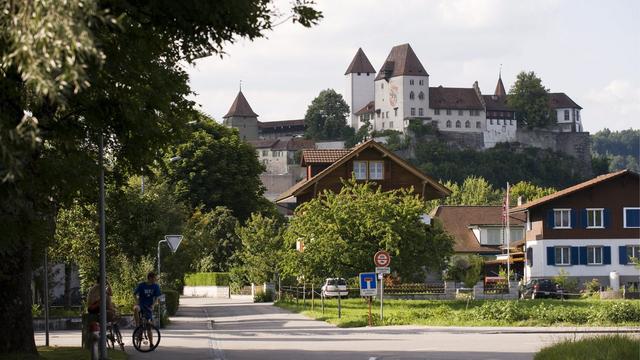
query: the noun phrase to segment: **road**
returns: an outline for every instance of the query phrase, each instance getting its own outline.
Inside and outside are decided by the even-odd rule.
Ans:
[[[532,359],[534,353],[542,347],[562,339],[590,335],[583,333],[573,334],[574,328],[475,328],[400,326],[342,329],[326,323],[288,312],[270,304],[254,304],[247,298],[220,299],[182,298],[179,312],[168,328],[162,330],[162,339],[157,351],[145,354],[137,353],[130,345],[130,331],[123,331],[130,359],[179,360],[214,360],[301,359],[305,360],[328,359],[398,360],[421,359],[466,359],[507,359],[511,360]],[[52,344],[79,346],[79,334],[75,332],[53,332],[51,339]],[[43,334],[37,334],[36,339],[39,345],[43,342]],[[595,331],[615,330],[599,328]]]

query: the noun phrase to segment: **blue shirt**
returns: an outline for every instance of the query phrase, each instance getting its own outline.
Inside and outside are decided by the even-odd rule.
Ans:
[[[151,308],[153,304],[155,298],[160,296],[161,294],[160,288],[158,284],[149,284],[146,282],[141,282],[136,288],[134,292],[135,295],[138,295],[139,299],[138,301],[139,305],[143,308]]]

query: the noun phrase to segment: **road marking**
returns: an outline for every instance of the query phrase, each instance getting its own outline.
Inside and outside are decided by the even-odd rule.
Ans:
[[[224,354],[220,348],[218,342],[213,333],[214,325],[215,321],[209,318],[208,310],[203,305],[202,309],[207,319],[207,328],[209,331],[208,341],[209,345],[209,349],[210,357],[214,360],[225,360]]]

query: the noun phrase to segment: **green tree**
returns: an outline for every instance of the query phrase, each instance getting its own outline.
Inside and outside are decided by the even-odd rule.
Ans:
[[[463,283],[465,287],[472,288],[482,277],[482,272],[484,265],[484,260],[482,256],[476,255],[453,255],[448,265],[446,279]]]
[[[348,139],[354,136],[354,130],[347,125],[347,120],[349,113],[349,107],[344,100],[342,96],[332,89],[327,89],[321,91],[308,107],[305,116],[305,124],[306,126],[305,135],[310,138],[316,140],[333,140]]]
[[[603,158],[608,160],[608,167],[606,172],[622,170],[626,168],[638,172],[640,169],[640,130],[629,129],[625,130],[612,132],[607,127],[591,136],[594,159],[600,170],[604,166]]]
[[[516,205],[519,197],[523,197],[522,198],[523,203],[532,201],[545,196],[555,193],[557,190],[553,188],[549,187],[545,188],[526,181],[521,181],[510,187],[510,205]]]
[[[285,239],[289,248],[285,270],[289,275],[302,276],[308,281],[318,281],[328,277],[352,277],[372,267],[372,255],[382,249],[389,251],[393,257],[393,268],[406,280],[424,279],[423,269],[434,271],[441,270],[446,258],[452,254],[453,239],[441,230],[440,226],[425,226],[420,219],[426,211],[425,203],[406,189],[384,192],[371,183],[360,183],[352,180],[345,183],[339,193],[324,191],[321,196],[300,206],[285,233]],[[303,243],[304,251],[300,252],[293,249],[295,242]]]
[[[451,195],[443,199],[432,200],[428,204],[429,211],[440,205],[465,205],[469,206],[482,205],[500,205],[502,202],[503,194],[500,189],[496,189],[482,177],[470,176],[465,179],[462,185],[449,181],[443,184],[452,191]]]
[[[260,214],[253,214],[245,225],[237,229],[237,234],[242,243],[242,249],[237,256],[247,280],[252,283],[260,284],[274,279],[275,273],[279,272],[282,267],[283,260],[286,250],[284,244],[283,233],[284,229],[281,222],[278,219],[268,218]]]
[[[516,81],[509,92],[507,101],[510,107],[514,109],[516,114],[516,118],[520,123],[525,125],[530,128],[542,128],[547,127],[556,123],[556,113],[551,108],[549,102],[549,90],[543,86],[541,79],[533,72],[522,72],[518,73]]]

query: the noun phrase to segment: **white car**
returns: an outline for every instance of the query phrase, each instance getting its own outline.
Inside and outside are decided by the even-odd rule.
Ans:
[[[344,278],[327,278],[324,284],[321,289],[323,297],[337,297],[335,296],[345,297],[348,295],[347,284]]]

